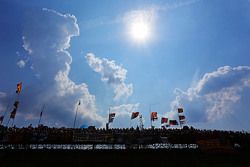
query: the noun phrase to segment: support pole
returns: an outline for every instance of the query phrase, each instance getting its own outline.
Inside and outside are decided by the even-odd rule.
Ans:
[[[76,118],[77,118],[78,108],[78,104],[77,106],[75,116],[73,127],[74,128],[75,128]]]
[[[152,123],[151,112],[151,104],[149,108],[150,117],[151,129],[153,129]]]
[[[15,119],[14,117],[12,123],[11,127],[13,127]]]

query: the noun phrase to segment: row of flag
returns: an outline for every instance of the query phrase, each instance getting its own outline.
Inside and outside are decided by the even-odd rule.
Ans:
[[[178,125],[178,121],[176,120],[169,120],[168,118],[164,117],[162,117],[161,120],[161,124],[165,124],[165,126],[176,125]],[[180,125],[187,123],[185,121],[185,117],[184,115],[180,115],[180,113],[183,113],[183,108],[178,108],[178,115],[180,123]],[[151,112],[151,121],[154,121],[158,119],[157,114],[157,112]]]
[[[164,117],[162,117],[161,120],[161,124],[167,126],[175,125],[179,125],[178,121],[176,120],[169,120],[168,118]],[[178,113],[178,116],[180,124],[181,125],[185,124],[186,122],[185,120],[186,118],[183,114],[184,111],[183,108],[179,108],[177,109]],[[152,112],[150,113],[151,121],[155,121],[158,120],[157,112]],[[108,123],[112,123],[115,117],[116,113],[112,112],[113,113],[109,113],[108,122]],[[131,120],[136,118],[138,117],[140,113],[138,112],[132,112],[131,115]]]
[[[108,123],[112,123],[115,117],[116,113],[109,113]],[[132,112],[131,116],[131,120],[137,118],[138,117],[140,113],[138,112]]]
[[[168,118],[164,117],[162,117],[161,120],[161,124],[165,126],[176,125],[178,125],[178,121],[176,120],[169,120]],[[19,102],[20,101],[16,100],[13,105],[13,109],[10,114],[9,120],[12,119],[14,121],[19,104]],[[178,113],[178,116],[180,124],[181,125],[185,124],[186,123],[185,116],[183,114],[183,108],[179,108],[177,109]],[[21,92],[22,88],[22,82],[21,82],[17,84],[16,89],[16,94],[19,96]],[[155,121],[158,120],[157,112],[151,112],[150,115],[151,121]],[[112,123],[115,117],[116,113],[112,112],[113,113],[109,113],[108,122],[108,123]],[[132,112],[131,115],[131,120],[132,120],[138,117],[140,113],[138,112]],[[4,121],[5,114],[1,116],[0,117],[0,122],[2,125],[3,119]],[[42,116],[43,112],[43,111],[41,111],[40,116],[39,123]],[[80,100],[79,103],[78,105],[80,105]],[[43,108],[44,110],[44,107]]]

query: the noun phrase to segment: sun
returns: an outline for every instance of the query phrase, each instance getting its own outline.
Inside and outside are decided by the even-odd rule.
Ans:
[[[150,28],[149,24],[143,21],[137,21],[133,22],[130,26],[130,36],[137,42],[144,42],[148,40],[150,36]]]
[[[153,11],[149,10],[134,10],[136,11],[131,11],[125,14],[124,18],[124,22],[126,26],[127,30],[126,29],[126,34],[130,42],[136,43],[138,44],[142,44],[150,42],[153,38],[154,26],[155,22],[155,15]]]

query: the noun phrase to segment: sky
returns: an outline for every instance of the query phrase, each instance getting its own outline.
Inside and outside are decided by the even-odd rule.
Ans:
[[[51,127],[72,127],[77,110],[76,127],[87,126],[105,127],[109,112],[116,112],[116,117],[109,127],[116,128],[126,128],[139,125],[139,119],[130,120],[131,112],[140,112],[143,118],[144,127],[150,127],[150,112],[158,112],[158,120],[153,122],[154,127],[161,127],[160,118],[165,117],[178,120],[177,108],[183,107],[187,125],[203,129],[242,130],[250,131],[250,56],[250,0],[157,0],[153,1],[141,0],[131,0],[123,1],[109,0],[99,1],[75,0],[71,1],[61,0],[27,1],[17,0],[1,0],[0,7],[0,115],[6,116],[2,124],[7,124],[15,100],[20,101],[14,124],[19,127],[31,125],[37,126],[41,110],[44,105],[42,123]],[[23,85],[20,95],[15,94],[16,86],[21,80]]]

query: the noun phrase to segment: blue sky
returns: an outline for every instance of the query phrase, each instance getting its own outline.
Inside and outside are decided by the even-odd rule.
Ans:
[[[7,122],[11,108],[7,105],[16,98],[15,87],[19,81],[23,81],[23,89],[20,96],[20,104],[15,121],[16,126],[36,125],[39,118],[39,113],[44,103],[46,107],[42,123],[52,126],[61,126],[72,127],[75,111],[79,98],[82,102],[79,108],[79,115],[76,126],[85,125],[104,126],[109,108],[118,114],[111,127],[122,127],[137,126],[138,120],[129,121],[131,112],[138,111],[143,115],[146,127],[150,126],[149,115],[149,110],[158,111],[159,117],[164,116],[173,119],[177,118],[176,107],[183,107],[189,125],[199,128],[218,129],[249,130],[250,70],[250,62],[249,58],[250,48],[250,2],[246,0],[175,0],[153,1],[51,1],[47,0],[41,1],[1,0],[0,10],[0,114],[8,113],[3,123]],[[133,24],[138,25],[138,18],[143,20],[149,30],[149,37],[141,40],[136,40],[134,35],[129,32]],[[160,120],[153,124],[160,128]]]

